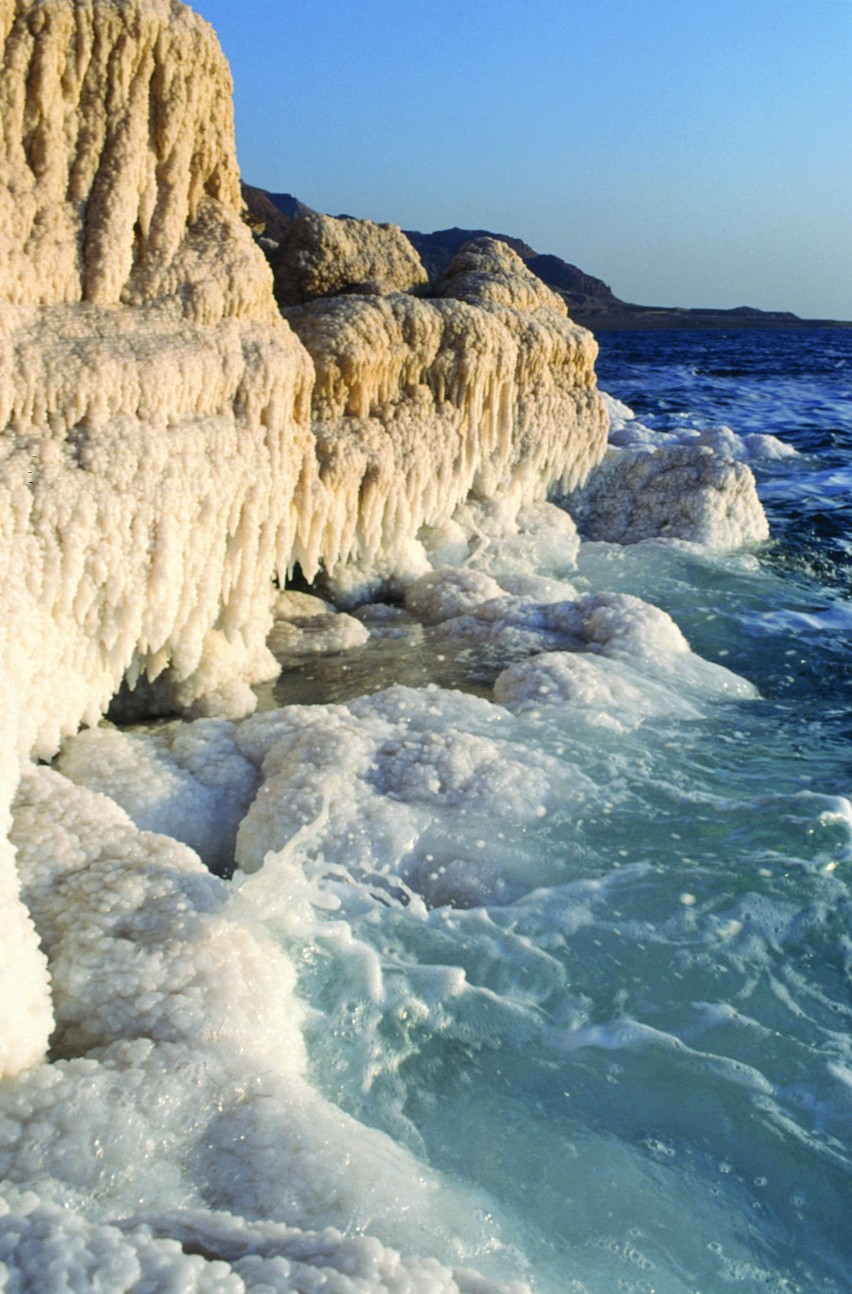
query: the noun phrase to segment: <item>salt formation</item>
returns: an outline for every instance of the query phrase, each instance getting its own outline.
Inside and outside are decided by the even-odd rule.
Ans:
[[[181,4],[160,0],[34,4],[2,0],[0,15],[4,52],[0,99],[3,120],[0,201],[0,393],[3,590],[5,599],[0,664],[5,685],[3,802],[8,803],[17,776],[15,754],[52,754],[62,733],[98,718],[124,675],[156,677],[168,669],[177,702],[243,712],[251,698],[246,682],[275,670],[264,643],[269,621],[269,577],[276,560],[288,561],[294,541],[293,499],[311,444],[307,416],[312,373],[306,355],[274,310],[267,267],[240,223],[228,71],[209,26]],[[4,854],[4,929],[0,1067],[8,1074],[39,1058],[50,1027],[45,977],[14,891],[12,858]]]
[[[370,638],[370,630],[357,619],[343,612],[337,612],[332,605],[315,596],[289,590],[279,595],[273,606],[273,624],[267,641],[270,649],[282,663],[295,656],[318,655],[344,651],[364,645]]]
[[[338,554],[334,574],[341,592],[373,573],[423,572],[422,552],[411,546],[414,536],[444,523],[469,496],[487,499],[502,494],[516,510],[557,484],[564,492],[581,483],[605,450],[606,415],[593,377],[596,346],[590,334],[570,323],[563,302],[530,273],[512,250],[495,240],[483,239],[461,250],[439,287],[440,297],[426,301],[400,293],[384,297],[340,296],[284,312],[314,360],[316,375],[312,407],[323,491],[301,542],[309,564],[320,554]]]
[[[273,317],[265,268],[240,227],[240,189],[233,143],[230,76],[209,26],[178,0],[145,0],[141,3],[83,0],[49,3],[3,0],[0,10],[5,55],[0,90],[4,124],[0,155],[4,185],[0,191],[0,277],[5,301],[24,306],[84,302],[105,306],[179,297],[184,316],[214,324],[224,316]]]
[[[144,748],[114,732],[89,738],[63,764],[109,787],[114,801],[41,768],[23,774],[14,828],[28,908],[20,900],[12,845],[4,840],[0,876],[4,936],[0,961],[0,1071],[4,1076],[4,1169],[17,1185],[3,1207],[2,1260],[29,1280],[38,1261],[69,1288],[86,1288],[87,1272],[108,1271],[110,1288],[131,1290],[179,1280],[185,1289],[297,1288],[300,1247],[276,1232],[269,1262],[247,1272],[183,1254],[152,1224],[106,1225],[116,1213],[132,1214],[143,1178],[145,1206],[238,1209],[328,1226],[327,1207],[359,1224],[393,1216],[397,1190],[424,1202],[410,1235],[447,1234],[427,1224],[435,1184],[422,1167],[320,1101],[302,1076],[300,1021],[289,962],[271,938],[258,934],[194,851],[224,870],[236,824],[261,775],[256,761],[234,746],[230,722],[254,705],[249,685],[278,669],[267,646],[276,574],[355,563],[352,586],[426,567],[419,531],[447,527],[457,503],[505,488],[515,503],[542,496],[552,481],[576,485],[603,450],[605,415],[593,384],[594,343],[498,249],[480,249],[502,278],[499,294],[465,280],[464,297],[424,302],[403,294],[339,297],[292,312],[310,355],[275,308],[270,271],[240,219],[228,72],[210,28],[177,0],[1,0],[0,145],[0,551],[2,558],[0,805],[4,835],[22,761],[54,755],[62,737],[98,719],[121,684],[152,686],[171,707],[213,717],[187,737],[170,730]],[[374,1240],[346,1241],[321,1233],[309,1263],[336,1290],[484,1291],[495,1286],[431,1262],[402,1261]],[[150,1161],[136,1169],[139,1139],[118,1117],[128,1094],[151,1126]],[[321,633],[364,639],[364,625],[325,612]],[[396,289],[419,282],[417,264],[373,274]],[[327,1166],[329,1146],[360,1167],[350,1183]],[[272,1075],[247,1114],[246,1072]],[[57,1063],[39,1066],[53,1024]],[[211,1109],[226,1113],[208,1137]],[[246,1161],[233,1154],[246,1136]]]
[[[653,449],[613,449],[581,490],[567,501],[584,535],[589,539],[620,543],[633,543],[657,537],[695,541],[715,549],[732,549],[767,539],[770,530],[757,494],[754,477],[747,465],[717,453],[707,445],[679,445]]]
[[[281,306],[302,304],[315,298],[351,291],[385,294],[406,291],[427,283],[427,274],[414,248],[397,226],[344,217],[334,218],[312,212],[292,221],[283,239],[270,258],[274,273],[276,298]]]
[[[725,425],[699,431],[686,427],[680,434],[657,430],[636,419],[632,410],[621,402],[604,395],[610,419],[609,451],[581,488],[565,501],[588,539],[629,544],[656,537],[694,542],[722,551],[764,541],[770,532],[747,460],[770,461],[789,457],[796,452],[773,436],[758,434],[739,436]]]

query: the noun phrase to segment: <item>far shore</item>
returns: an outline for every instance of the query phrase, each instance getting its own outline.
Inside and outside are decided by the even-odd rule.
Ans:
[[[749,309],[721,310],[630,306],[623,308],[585,310],[568,302],[572,320],[596,333],[606,331],[709,329],[715,330],[750,329],[852,329],[852,321],[804,319],[787,312],[769,312]]]

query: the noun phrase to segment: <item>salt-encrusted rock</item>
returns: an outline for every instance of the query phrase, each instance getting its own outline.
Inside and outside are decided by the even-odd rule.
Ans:
[[[481,237],[464,244],[453,259],[436,287],[436,295],[470,301],[480,304],[487,301],[528,311],[546,308],[566,317],[568,312],[564,300],[529,269],[519,255],[503,241],[489,237]]]
[[[0,664],[9,692],[2,743],[7,755],[0,803],[8,803],[17,777],[15,755],[51,755],[63,735],[97,719],[119,687],[143,682],[153,708],[236,717],[254,704],[248,685],[278,668],[266,645],[274,574],[299,563],[308,578],[323,564],[356,596],[367,579],[421,574],[427,565],[418,530],[446,525],[459,502],[504,491],[515,504],[579,483],[603,451],[605,416],[594,385],[594,344],[512,253],[485,245],[466,253],[443,287],[457,294],[431,303],[405,296],[338,296],[291,312],[311,358],[275,310],[269,269],[242,222],[232,129],[229,74],[210,28],[177,0],[0,0],[2,140],[0,146],[0,567],[4,596]],[[45,977],[6,854],[6,938],[0,969],[0,1069],[11,1073],[40,1054],[49,1028]],[[422,268],[403,236],[392,228],[310,217],[304,261],[314,293],[377,277],[396,290],[422,281]]]
[[[343,612],[335,612],[289,620],[276,620],[267,640],[270,651],[283,663],[295,656],[313,655],[317,656],[335,654],[363,646],[370,638],[370,630],[356,618]]]
[[[3,129],[0,139],[0,281],[4,300],[26,305],[84,301],[106,306],[179,296],[184,314],[205,322],[228,315],[272,316],[266,269],[240,227],[241,196],[234,148],[230,75],[211,27],[179,0],[64,0],[52,3],[0,0],[0,29],[4,43],[0,95]]]
[[[418,255],[398,226],[345,217],[335,218],[311,212],[292,221],[277,249],[271,255],[277,300],[281,306],[301,304],[314,299],[353,290],[376,294],[406,291],[427,282],[427,275]]]
[[[410,542],[423,528],[441,527],[467,498],[503,495],[514,510],[545,495],[552,486],[568,491],[580,484],[605,452],[607,419],[593,373],[597,347],[591,334],[569,322],[562,302],[528,272],[515,252],[492,240],[482,240],[456,258],[456,269],[444,281],[445,298],[427,301],[402,294],[379,297],[340,296],[288,310],[285,315],[313,358],[316,374],[312,406],[320,469],[320,488],[300,536],[305,561],[312,567],[323,553],[330,568],[339,563],[387,573],[411,565]]]
[[[287,589],[278,594],[273,603],[272,610],[275,620],[296,621],[322,615],[334,613],[334,606],[323,599],[315,595],[296,590]]]
[[[768,538],[768,524],[758,497],[753,474],[745,464],[719,454],[705,445],[676,445],[659,448],[611,449],[581,490],[570,496],[566,501],[585,538],[627,544],[658,537],[687,540],[725,551]]]
[[[315,470],[308,418],[312,370],[307,355],[275,310],[269,269],[242,222],[233,138],[229,72],[210,27],[177,0],[65,0],[49,3],[0,0],[0,112],[0,588],[0,675],[4,685],[0,805],[8,805],[17,777],[17,756],[52,754],[63,734],[99,717],[124,676],[166,679],[173,704],[242,713],[254,703],[247,683],[277,669],[265,646],[272,570],[289,562],[295,543],[294,496],[303,473]],[[42,1054],[50,1027],[46,978],[34,935],[18,902],[11,853],[4,843],[0,961],[0,1072],[12,1074]]]

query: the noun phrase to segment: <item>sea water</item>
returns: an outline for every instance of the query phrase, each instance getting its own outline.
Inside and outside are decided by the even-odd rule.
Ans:
[[[852,1037],[852,824],[850,543],[852,536],[852,331],[604,333],[599,382],[656,435],[681,439],[723,424],[740,437],[773,434],[798,454],[752,462],[774,538],[755,553],[719,555],[681,544],[583,545],[574,571],[547,553],[538,574],[571,580],[580,593],[602,588],[635,594],[670,613],[696,653],[756,685],[756,697],[709,699],[700,679],[673,679],[673,690],[700,713],[633,713],[544,704],[514,719],[510,741],[531,751],[525,785],[537,797],[534,754],[556,762],[540,817],[470,802],[473,834],[462,826],[463,798],[453,806],[452,842],[432,841],[442,866],[488,878],[459,900],[419,909],[364,883],[337,886],[352,939],[374,951],[385,980],[380,1000],[367,1000],[347,964],[352,949],[326,940],[304,950],[301,990],[320,1012],[310,1044],[315,1082],[361,1120],[388,1130],[445,1174],[481,1191],[500,1224],[500,1271],[515,1271],[549,1292],[842,1291],[852,1287]],[[490,720],[442,693],[432,698],[435,727],[465,735],[490,733]],[[371,689],[390,680],[387,672],[369,677]]]
[[[262,712],[236,729],[238,749],[263,767],[263,794],[246,771],[233,777],[231,819],[207,831],[235,843],[241,867],[232,882],[241,920],[271,929],[295,967],[312,1086],[327,1105],[390,1137],[413,1170],[387,1158],[386,1181],[349,1131],[337,1141],[304,1108],[304,1146],[325,1146],[314,1218],[501,1279],[523,1278],[540,1294],[840,1293],[852,1287],[852,992],[852,836],[850,522],[852,471],[852,330],[604,333],[598,372],[613,403],[615,441],[662,445],[702,439],[750,461],[774,537],[748,552],[721,553],[680,541],[579,544],[555,513],[531,513],[518,534],[483,538],[461,575],[443,575],[406,608],[364,607],[368,645],[284,672]],[[276,1159],[224,1146],[200,1194],[213,1207],[296,1223],[267,1185]]]

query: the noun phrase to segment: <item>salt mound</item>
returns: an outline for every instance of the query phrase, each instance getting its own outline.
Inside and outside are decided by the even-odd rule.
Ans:
[[[618,543],[634,543],[651,538],[674,538],[700,543],[715,549],[733,549],[767,539],[769,531],[750,468],[718,452],[706,444],[611,449],[583,487],[568,498],[567,504],[586,538]]]
[[[99,727],[87,729],[67,741],[55,765],[70,781],[105,794],[120,805],[139,829],[165,834],[192,847],[211,871],[224,876],[232,871],[236,830],[257,790],[258,780],[254,766],[238,753],[233,740],[234,724],[221,719],[199,719],[190,724],[179,722],[157,725],[149,735]]]
[[[675,691],[633,669],[624,662],[580,652],[548,652],[514,664],[498,676],[494,688],[495,699],[517,713],[538,712],[545,706],[568,705],[591,716],[592,721],[620,732],[635,727],[648,717],[671,716],[697,719],[702,713]]]
[[[544,308],[566,317],[568,312],[564,300],[531,271],[514,250],[501,240],[485,236],[470,240],[459,249],[436,287],[436,295],[478,303],[489,302],[531,312]]]
[[[427,274],[415,249],[397,226],[344,217],[335,218],[312,212],[292,220],[282,241],[270,257],[274,273],[276,298],[281,306],[301,304],[313,299],[352,290],[383,294],[406,291],[427,282]]]

